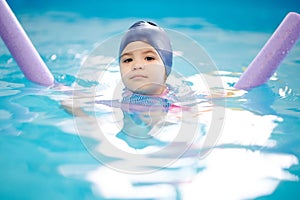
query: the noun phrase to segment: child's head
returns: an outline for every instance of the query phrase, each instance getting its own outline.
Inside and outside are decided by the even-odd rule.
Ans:
[[[170,74],[172,65],[172,49],[170,41],[165,31],[151,22],[139,21],[132,25],[126,33],[121,41],[119,54],[120,56],[120,67],[122,79],[127,89],[131,90],[133,92],[150,95],[161,94],[164,90],[166,86],[165,84],[167,76]]]

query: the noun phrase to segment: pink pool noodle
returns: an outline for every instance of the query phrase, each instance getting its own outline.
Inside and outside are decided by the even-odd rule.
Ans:
[[[300,35],[300,15],[291,11],[287,15],[267,42],[258,54],[253,60],[250,64],[247,69],[242,75],[238,81],[234,86],[237,89],[249,90],[253,88],[261,85],[267,82],[274,73],[280,64],[282,60],[286,57],[289,52],[296,43]]]
[[[28,37],[12,11],[8,5],[5,0],[0,0],[0,34],[2,39],[25,76],[30,80],[41,85],[49,86],[53,84],[54,80],[53,76],[41,58],[39,54]]]

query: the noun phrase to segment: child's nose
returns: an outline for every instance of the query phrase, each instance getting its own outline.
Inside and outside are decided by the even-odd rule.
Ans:
[[[143,69],[144,67],[142,63],[138,62],[134,63],[132,66],[132,70]]]

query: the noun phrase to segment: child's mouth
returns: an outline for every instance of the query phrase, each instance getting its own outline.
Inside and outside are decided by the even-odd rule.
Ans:
[[[129,78],[131,79],[138,79],[147,78],[147,76],[139,74],[135,75],[134,75]]]

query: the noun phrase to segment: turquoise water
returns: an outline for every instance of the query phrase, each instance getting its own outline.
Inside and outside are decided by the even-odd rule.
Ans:
[[[114,163],[122,165],[129,163],[118,161],[121,157],[108,151],[100,160],[89,147],[99,141],[78,134],[79,123],[61,107],[61,101],[70,97],[56,88],[45,88],[29,82],[23,75],[2,42],[0,46],[0,119],[0,162],[1,166],[0,175],[2,182],[0,189],[0,199],[234,199],[299,199],[300,154],[299,115],[300,92],[299,81],[300,46],[298,42],[268,84],[246,93],[215,103],[224,108],[226,114],[224,123],[216,142],[216,146],[204,157],[199,157],[201,149],[201,140],[197,141],[189,153],[175,160],[162,169],[151,163],[143,163],[142,167],[159,169],[150,173],[132,174],[113,169]],[[58,82],[70,86],[79,79],[80,89],[88,90],[96,84],[92,81],[78,78],[77,74],[88,55],[105,40],[123,32],[135,21],[146,18],[154,21],[163,27],[180,32],[200,44],[208,53],[216,65],[226,86],[230,88],[270,36],[287,12],[292,11],[300,12],[299,2],[267,1],[260,1],[256,3],[252,1],[213,1],[202,3],[188,2],[184,4],[153,1],[151,5],[147,3],[129,4],[115,1],[102,5],[97,1],[82,4],[78,1],[54,1],[48,2],[19,0],[9,2],[38,50]],[[199,134],[205,136],[205,131],[210,125],[210,112],[205,112],[205,101],[199,116],[201,120]],[[98,86],[99,92],[107,92],[118,77],[114,69],[106,73],[110,78]],[[202,78],[183,70],[186,79],[197,91],[197,82]],[[100,111],[98,114],[110,131],[113,123],[109,119],[110,110]],[[179,67],[188,64],[179,59],[175,59],[175,66]],[[167,160],[172,152],[159,158]],[[210,72],[209,76],[216,77]]]

